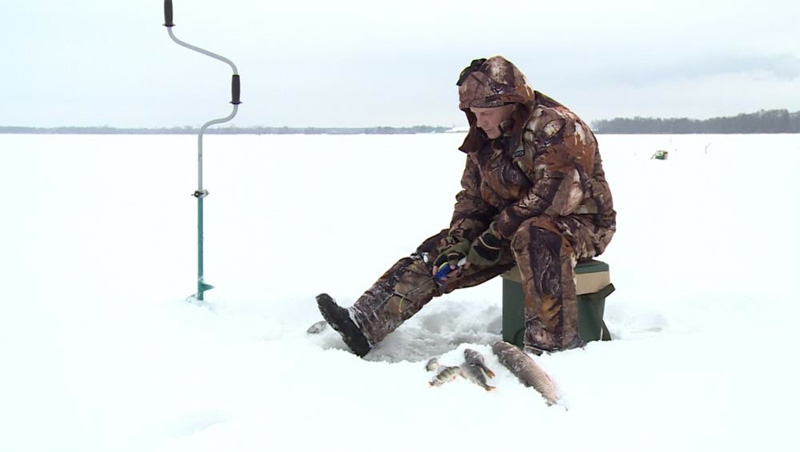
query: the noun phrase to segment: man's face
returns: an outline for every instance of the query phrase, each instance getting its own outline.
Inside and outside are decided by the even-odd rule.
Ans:
[[[497,107],[488,108],[474,107],[470,107],[470,111],[476,116],[477,122],[477,126],[485,132],[488,138],[493,139],[500,137],[503,133],[500,129],[500,124],[509,118],[514,110],[514,104]]]

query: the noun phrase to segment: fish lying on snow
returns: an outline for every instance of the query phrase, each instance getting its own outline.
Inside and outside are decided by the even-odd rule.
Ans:
[[[495,387],[488,384],[486,379],[494,377],[494,372],[489,369],[485,364],[483,356],[477,351],[470,349],[464,349],[465,362],[461,366],[461,373],[464,378],[474,383],[488,391],[495,389]]]
[[[464,350],[465,361],[469,364],[473,364],[481,369],[485,373],[487,377],[492,378],[495,376],[494,372],[489,369],[486,365],[483,355],[476,351],[468,348]]]
[[[495,390],[495,387],[488,385],[486,375],[480,366],[473,363],[465,362],[460,367],[461,375],[466,379],[473,382],[487,391]]]
[[[527,354],[515,346],[507,342],[499,341],[492,346],[493,353],[497,356],[500,363],[507,367],[526,387],[532,387],[540,393],[545,399],[548,405],[552,405],[558,402],[557,387],[545,371]]]
[[[426,363],[425,367],[427,371],[433,371],[440,370],[437,374],[429,383],[430,386],[440,386],[448,382],[453,381],[460,376],[474,383],[488,391],[496,388],[487,384],[487,378],[494,377],[494,373],[486,366],[483,356],[477,351],[470,349],[465,349],[464,353],[465,357],[465,362],[459,366],[446,366],[442,367],[437,358],[432,358]]]
[[[306,333],[309,334],[318,334],[323,331],[328,327],[328,323],[324,319],[313,324],[307,329]]]
[[[433,356],[426,364],[425,369],[428,371],[433,371],[439,368],[440,364],[437,358]]]
[[[460,366],[446,366],[441,369],[433,378],[428,384],[433,387],[442,385],[446,383],[454,380],[460,376],[462,376]]]

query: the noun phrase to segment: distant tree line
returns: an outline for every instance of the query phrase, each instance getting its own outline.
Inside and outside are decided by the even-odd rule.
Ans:
[[[343,128],[307,127],[300,128],[286,127],[239,127],[207,128],[205,134],[330,134],[336,135],[359,134],[407,134],[430,133],[443,133],[451,129],[450,127],[428,126],[421,125],[409,127],[385,127]],[[57,127],[51,128],[0,126],[0,133],[13,134],[171,134],[175,135],[190,134],[197,134],[200,129],[191,126],[164,128],[118,128],[105,126],[99,127]]]
[[[650,118],[636,117],[594,121],[591,125],[595,132],[601,134],[703,134],[716,133],[720,134],[739,133],[800,133],[800,112],[791,112],[784,109],[742,114],[731,117],[717,117],[704,120],[684,118]],[[450,131],[452,127],[418,125],[410,127],[374,127],[352,128],[310,127],[239,127],[231,126],[219,128],[212,127],[206,130],[206,134],[323,134],[338,135],[361,134],[403,134],[442,133]],[[106,126],[94,127],[55,127],[51,128],[0,126],[0,133],[11,134],[186,134],[197,134],[200,129],[190,126],[164,128],[118,128]]]
[[[592,122],[592,129],[599,134],[725,134],[752,133],[800,133],[800,112],[790,112],[785,109],[777,110],[760,111],[755,113],[741,114],[731,117],[718,117],[702,120],[683,118],[644,118],[640,117],[628,118],[617,118],[609,120],[600,120]]]

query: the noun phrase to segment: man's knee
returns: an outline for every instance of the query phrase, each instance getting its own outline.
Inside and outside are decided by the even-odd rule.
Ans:
[[[560,256],[562,247],[567,243],[561,233],[553,226],[543,221],[537,221],[537,219],[532,219],[523,222],[512,239],[511,246],[515,256],[519,259],[522,255],[531,256],[544,252],[554,256]]]

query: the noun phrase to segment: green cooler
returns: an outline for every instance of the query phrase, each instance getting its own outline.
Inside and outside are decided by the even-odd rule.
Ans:
[[[605,300],[615,289],[610,280],[609,265],[599,260],[590,260],[578,264],[575,269],[577,280],[578,325],[580,337],[586,342],[598,340],[611,340],[610,335],[603,320]],[[525,327],[524,318],[524,298],[519,271],[516,267],[503,275],[503,314],[502,330],[503,340],[516,345],[522,347]]]

